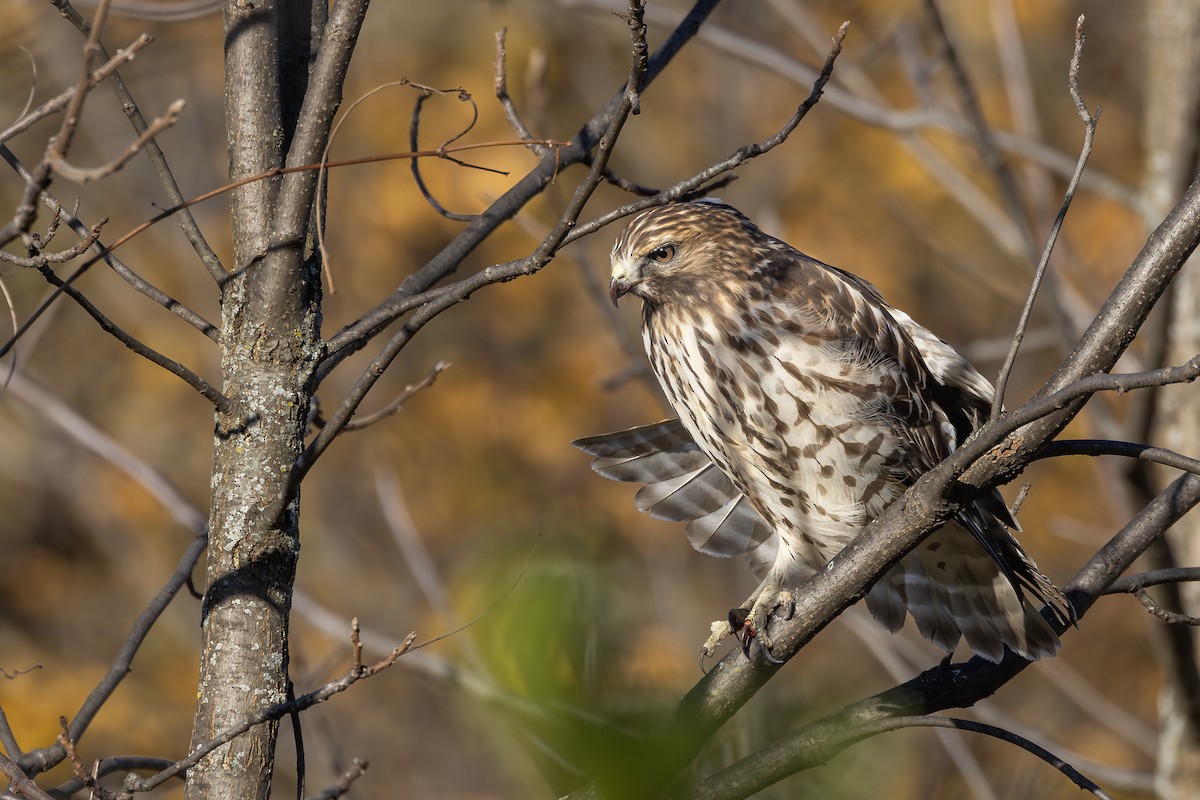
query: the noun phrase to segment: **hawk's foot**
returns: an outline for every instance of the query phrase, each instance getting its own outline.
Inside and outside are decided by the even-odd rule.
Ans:
[[[746,602],[746,607],[733,608],[728,615],[728,619],[713,622],[710,627],[710,635],[702,647],[700,659],[701,669],[706,658],[713,656],[721,641],[732,634],[740,641],[744,653],[748,659],[752,640],[757,639],[767,659],[775,663],[781,663],[771,653],[771,640],[767,631],[768,620],[776,609],[783,609],[782,619],[790,619],[795,611],[795,599],[791,592],[777,587],[764,584]]]

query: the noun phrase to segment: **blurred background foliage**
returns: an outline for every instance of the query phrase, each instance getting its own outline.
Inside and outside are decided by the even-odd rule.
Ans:
[[[355,756],[372,763],[358,797],[532,798],[562,793],[623,753],[697,679],[696,654],[709,626],[754,587],[744,563],[706,558],[690,550],[681,527],[636,512],[632,488],[595,477],[570,439],[663,418],[666,410],[642,371],[637,304],[604,305],[610,228],[574,245],[538,276],[486,289],[426,327],[373,392],[377,408],[443,360],[452,366],[391,419],[341,438],[303,488],[303,544],[293,629],[293,679],[302,693],[349,667],[349,618],[359,617],[373,658],[416,629],[419,640],[474,624],[305,715],[309,787],[329,785]],[[743,167],[721,197],[813,256],[859,273],[994,376],[1033,271],[971,140],[936,126],[902,133],[861,122],[827,97],[782,148]],[[173,569],[191,536],[136,480],[65,433],[44,405],[7,393],[0,404],[0,668],[37,670],[0,682],[0,702],[25,749],[48,744],[110,663],[135,617]],[[920,3],[913,0],[731,0],[651,89],[621,138],[612,167],[640,184],[663,187],[776,130],[810,90],[795,65],[818,66],[840,21],[853,24],[832,84],[890,108],[961,114]],[[449,0],[437,3],[376,3],[357,49],[346,100],[399,78],[472,93],[481,114],[469,142],[514,139],[492,92],[495,31],[508,26],[509,87],[535,135],[564,140],[624,82],[628,36],[611,0]],[[945,3],[946,19],[991,124],[1010,131],[1032,118],[1015,114],[1002,51],[1023,53],[1040,140],[1073,162],[1083,134],[1065,87],[1075,17],[1088,13],[1082,86],[1088,103],[1105,107],[1090,170],[1129,185],[1139,180],[1140,4],[1051,0]],[[1102,601],[1055,659],[1029,670],[972,714],[1031,734],[1081,766],[1152,769],[1157,674],[1145,613],[1128,597]],[[70,302],[59,302],[19,347],[20,366],[83,420],[165,476],[196,509],[207,511],[212,412],[185,384],[125,351]],[[916,730],[876,737],[762,796],[1074,797],[1078,789],[1024,752],[963,734]],[[414,186],[407,160],[338,169],[329,174],[328,250],[336,293],[326,296],[325,334],[353,320],[445,245],[461,226],[436,214]],[[909,677],[942,657],[910,630],[892,639],[858,619],[826,630],[725,729],[701,762],[715,768],[816,716]],[[177,25],[114,18],[104,38],[111,51],[148,29],[157,40],[122,71],[148,117],[179,96],[189,101],[182,122],[159,139],[188,197],[223,184],[221,22],[212,16]],[[84,758],[133,753],[179,758],[187,745],[197,673],[198,601],[181,595],[157,625],[126,680],[79,747]],[[1040,303],[1010,391],[1010,404],[1030,396],[1066,350],[1062,306],[1090,314],[1147,235],[1134,209],[1111,194],[1085,189],[1072,207],[1052,269],[1061,277],[1061,303]],[[1047,573],[1061,583],[1122,521],[1096,463],[1058,460],[1032,466],[1022,539]],[[36,103],[75,82],[80,37],[42,0],[2,0],[7,32],[0,42],[0,119],[16,119],[37,66]],[[219,375],[213,344],[97,266],[80,286],[127,330],[212,380]],[[213,320],[217,294],[175,226],[167,221],[122,248],[127,264]],[[165,204],[149,165],[140,157],[109,181],[51,187],[88,222],[107,215],[110,241]],[[535,162],[521,147],[499,146],[466,157],[508,176],[427,160],[420,167],[432,193],[450,211],[479,212]],[[332,158],[406,151],[414,90],[392,87],[364,102],[343,125]],[[521,257],[534,248],[581,175],[574,169],[468,260],[471,270]],[[130,128],[104,86],[90,96],[73,161],[94,164],[126,147]],[[1066,178],[1013,156],[1040,249]],[[470,107],[448,96],[426,102],[420,141],[433,147],[469,122]],[[23,320],[47,293],[37,276],[9,270],[3,275]],[[199,222],[222,256],[229,253],[226,209],[219,198],[197,207]],[[327,414],[366,363],[369,351],[343,364],[320,392]],[[57,117],[9,143],[27,164],[36,162]],[[650,3],[652,46],[687,9],[687,2]],[[277,794],[293,794],[290,731],[283,732]],[[618,189],[605,186],[588,207],[587,218],[625,201]],[[12,175],[0,182],[0,207],[13,208],[21,187]],[[975,216],[958,199],[966,191],[992,210]],[[1101,398],[1109,414],[1126,415],[1128,399]],[[1094,423],[1087,414],[1068,432],[1086,436]]]

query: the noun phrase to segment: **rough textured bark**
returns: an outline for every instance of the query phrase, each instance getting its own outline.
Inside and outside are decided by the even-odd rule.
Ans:
[[[1146,5],[1144,120],[1143,131],[1146,143],[1146,169],[1141,188],[1142,210],[1148,221],[1156,220],[1173,204],[1195,174],[1197,109],[1200,96],[1200,52],[1193,46],[1200,33],[1200,3],[1195,0],[1153,0]],[[1200,796],[1200,673],[1198,669],[1198,643],[1194,630],[1184,626],[1167,626],[1159,630],[1158,643],[1165,674],[1160,699],[1160,735],[1157,794],[1164,798],[1191,798]],[[1169,296],[1168,323],[1161,328],[1166,339],[1161,350],[1164,363],[1180,363],[1200,351],[1200,327],[1196,324],[1200,294],[1200,276],[1194,259],[1177,277]],[[1195,412],[1195,387],[1170,387],[1157,391],[1149,439],[1181,453],[1200,452],[1200,417]],[[1180,520],[1161,545],[1148,554],[1158,566],[1200,563],[1200,522],[1193,515]],[[1164,605],[1200,616],[1200,588],[1187,583],[1162,588]],[[1148,490],[1153,491],[1150,481],[1144,481]]]
[[[221,290],[223,391],[240,406],[236,414],[218,416],[215,434],[206,592],[202,609],[203,653],[192,747],[247,717],[253,710],[286,698],[288,664],[288,619],[299,546],[298,497],[276,518],[264,513],[285,490],[287,475],[303,447],[313,370],[319,355],[319,271],[305,259],[305,225],[280,224],[278,206],[283,178],[251,183],[231,193],[235,267]],[[295,71],[299,41],[282,48],[279,33],[297,27],[280,23],[280,18],[308,17],[308,10],[291,4],[230,2],[225,10],[227,143],[231,181],[283,165],[286,145],[293,140],[306,82]],[[187,773],[188,798],[265,798],[269,797],[277,724],[261,725],[219,749]],[[303,48],[308,49],[308,26],[304,25]]]

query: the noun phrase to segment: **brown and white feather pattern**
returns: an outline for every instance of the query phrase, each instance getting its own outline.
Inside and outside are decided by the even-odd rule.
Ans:
[[[689,520],[688,537],[697,549],[715,555],[747,554],[758,576],[788,588],[823,566],[915,480],[954,450],[986,415],[993,392],[991,385],[946,343],[889,305],[867,281],[811,258],[765,233],[734,208],[708,201],[656,207],[637,216],[615,242],[612,259],[614,298],[628,290],[643,298],[643,337],[650,363],[679,419],[575,443],[595,457],[594,468],[606,477],[644,483],[637,507],[668,520]],[[998,493],[978,501],[932,535],[884,576],[866,597],[869,610],[888,630],[898,630],[910,612],[923,636],[950,652],[963,637],[977,654],[999,661],[1005,645],[1029,659],[1054,654],[1059,638],[1025,596],[1049,606],[1062,622],[1071,620],[1070,605],[1021,548],[1008,529],[1015,526]]]

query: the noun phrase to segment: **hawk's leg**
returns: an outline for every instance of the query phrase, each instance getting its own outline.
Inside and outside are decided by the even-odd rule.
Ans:
[[[795,599],[791,592],[783,588],[779,582],[768,578],[755,591],[740,608],[731,610],[727,620],[720,620],[712,623],[710,636],[703,645],[701,653],[701,662],[715,653],[716,648],[722,640],[732,634],[741,641],[743,651],[748,658],[752,639],[758,639],[768,659],[774,660],[770,652],[771,641],[767,629],[767,623],[772,613],[779,608],[784,609],[784,619],[790,619],[795,609]]]

